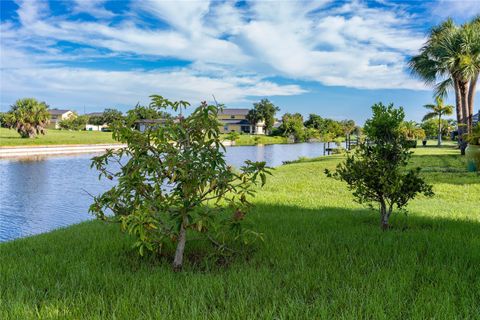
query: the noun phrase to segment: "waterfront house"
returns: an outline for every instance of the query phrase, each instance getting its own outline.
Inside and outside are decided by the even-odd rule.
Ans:
[[[101,131],[108,128],[108,125],[105,123],[101,124],[95,123],[96,124],[91,123],[90,119],[93,118],[97,118],[101,119],[102,116],[103,118],[103,112],[92,112],[85,115],[88,116],[89,120],[88,120],[86,125],[85,130],[90,131]]]
[[[70,110],[54,109],[49,109],[48,111],[50,114],[50,123],[49,127],[52,128],[59,129],[59,121],[74,118],[77,116],[76,113]]]
[[[146,131],[147,128],[152,127],[154,128],[162,125],[167,121],[164,119],[141,119],[135,121],[135,129],[140,130],[138,131],[142,132]]]
[[[264,122],[260,121],[255,124],[250,123],[247,119],[247,115],[250,109],[231,109],[227,108],[229,109],[224,109],[218,113],[218,119],[221,124],[220,127],[220,133],[226,133],[233,132],[255,134],[264,134]]]

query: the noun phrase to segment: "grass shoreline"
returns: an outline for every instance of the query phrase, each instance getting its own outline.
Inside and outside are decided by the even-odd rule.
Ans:
[[[58,146],[106,144],[118,144],[118,141],[114,140],[111,132],[89,131],[74,131],[64,130],[48,129],[46,135],[39,135],[38,137],[29,139],[27,138],[21,138],[14,129],[0,128],[0,148],[7,147],[35,147]],[[287,143],[287,139],[284,137],[272,136],[266,136],[260,135],[256,136],[250,135],[240,135],[235,145],[238,146],[262,144],[280,144]],[[223,135],[224,139],[225,139],[226,135]]]
[[[74,131],[62,130],[48,129],[46,135],[40,135],[35,138],[21,138],[14,129],[0,128],[0,147],[31,147],[70,145],[103,144],[117,144],[118,142],[113,139],[111,132],[89,131]]]
[[[408,216],[396,215],[392,218],[393,229],[387,232],[380,231],[377,214],[353,202],[350,193],[342,182],[326,178],[323,173],[324,168],[334,168],[343,156],[334,156],[278,167],[269,182],[253,201],[255,205],[250,217],[256,229],[265,235],[265,242],[257,245],[247,259],[238,258],[225,267],[188,259],[184,273],[173,273],[167,260],[139,259],[131,249],[132,239],[119,232],[117,225],[105,225],[98,221],[91,221],[39,235],[0,244],[0,319],[56,319],[153,318],[170,319],[325,318],[357,319],[362,318],[389,319],[422,318],[477,318],[480,313],[480,207],[480,176],[466,171],[464,160],[455,148],[417,148],[411,162],[413,166],[421,166],[426,180],[434,185],[435,198],[419,197],[410,204]],[[195,245],[201,252],[209,252],[203,245]]]

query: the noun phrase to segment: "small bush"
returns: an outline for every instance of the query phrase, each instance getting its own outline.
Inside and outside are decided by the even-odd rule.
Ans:
[[[407,203],[419,193],[429,196],[433,195],[432,188],[419,176],[420,168],[407,170],[406,167],[411,156],[411,152],[408,149],[402,129],[404,115],[403,108],[395,109],[392,104],[387,107],[380,103],[372,107],[373,117],[366,122],[364,130],[368,138],[368,142],[363,142],[356,148],[354,153],[348,154],[346,161],[338,165],[335,172],[326,171],[327,176],[345,181],[353,192],[354,197],[357,202],[366,204],[373,209],[375,203],[380,209],[380,225],[384,230],[389,228],[389,219],[395,207],[403,211]]]
[[[222,254],[231,252],[230,242],[245,244],[261,236],[254,231],[246,228],[244,222],[250,204],[248,198],[254,195],[257,181],[264,185],[269,171],[264,162],[254,162],[248,161],[237,171],[226,163],[217,120],[218,108],[204,102],[186,118],[180,116],[178,121],[173,118],[166,119],[162,126],[150,126],[143,132],[133,129],[132,124],[136,121],[135,117],[130,117],[124,122],[116,121],[112,127],[114,137],[128,146],[115,151],[111,149],[103,155],[94,158],[92,166],[100,171],[100,177],[117,180],[117,185],[100,196],[95,197],[90,209],[98,218],[121,223],[122,230],[126,231],[136,237],[135,245],[141,256],[147,251],[160,254],[165,247],[176,246],[173,264],[175,270],[182,269],[184,252],[187,241],[201,240],[208,241]],[[152,102],[150,106],[159,110],[171,108],[174,112],[189,105],[185,101],[171,102],[160,96],[152,96]],[[111,162],[119,166],[119,171],[111,171]],[[112,217],[107,214],[108,209],[114,212]],[[187,237],[187,233],[196,234],[192,237]]]

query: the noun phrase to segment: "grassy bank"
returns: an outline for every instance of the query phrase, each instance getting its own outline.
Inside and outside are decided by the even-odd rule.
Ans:
[[[238,140],[235,141],[235,145],[239,146],[246,145],[267,144],[278,144],[287,143],[287,139],[284,137],[276,136],[254,135],[243,134],[239,136]],[[223,138],[226,139],[227,135],[223,135]]]
[[[0,146],[25,146],[48,145],[84,144],[99,144],[116,143],[116,141],[112,139],[112,132],[87,131],[73,131],[49,129],[46,135],[41,135],[32,139],[22,139],[16,131],[4,128],[0,128]],[[286,143],[288,141],[283,137],[275,137],[259,135],[240,135],[239,139],[235,143],[239,146],[243,145],[270,144]]]
[[[303,319],[307,318],[386,319],[434,318],[439,319],[478,318],[480,314],[480,175],[466,172],[464,162],[455,149],[447,148],[418,148],[412,162],[423,167],[426,179],[434,185],[435,197],[430,199],[419,197],[409,206],[410,216],[393,216],[393,230],[380,232],[377,214],[354,203],[343,183],[326,178],[323,173],[324,168],[333,168],[342,157],[336,156],[280,167],[254,201],[256,206],[251,215],[257,229],[265,234],[265,243],[257,245],[256,250],[245,260],[239,258],[227,266],[203,265],[190,259],[183,273],[172,273],[169,262],[139,259],[130,249],[132,241],[117,230],[118,226],[106,226],[99,222],[90,222],[34,237],[0,244],[0,319],[68,318],[73,319],[117,318],[122,319],[183,319],[202,318],[225,319]]]
[[[30,139],[26,138],[21,138],[19,134],[14,130],[4,128],[0,128],[0,146],[24,146],[47,145],[56,145],[79,144],[101,144],[116,143],[112,138],[112,132],[87,131],[73,131],[49,129],[46,135],[41,135],[35,138]]]

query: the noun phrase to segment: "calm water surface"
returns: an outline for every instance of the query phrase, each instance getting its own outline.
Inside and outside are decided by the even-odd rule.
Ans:
[[[25,159],[0,159],[0,242],[49,231],[53,229],[66,226],[93,218],[88,213],[88,208],[92,201],[91,197],[86,191],[92,194],[97,195],[113,186],[112,180],[98,180],[98,172],[90,168],[92,154],[64,156],[42,156]],[[259,161],[266,161],[269,166],[276,166],[281,165],[283,161],[294,160],[300,157],[314,157],[323,155],[323,143],[304,143],[302,144],[288,144],[280,145],[228,147],[226,153],[227,161],[231,164],[238,167],[246,160]]]

